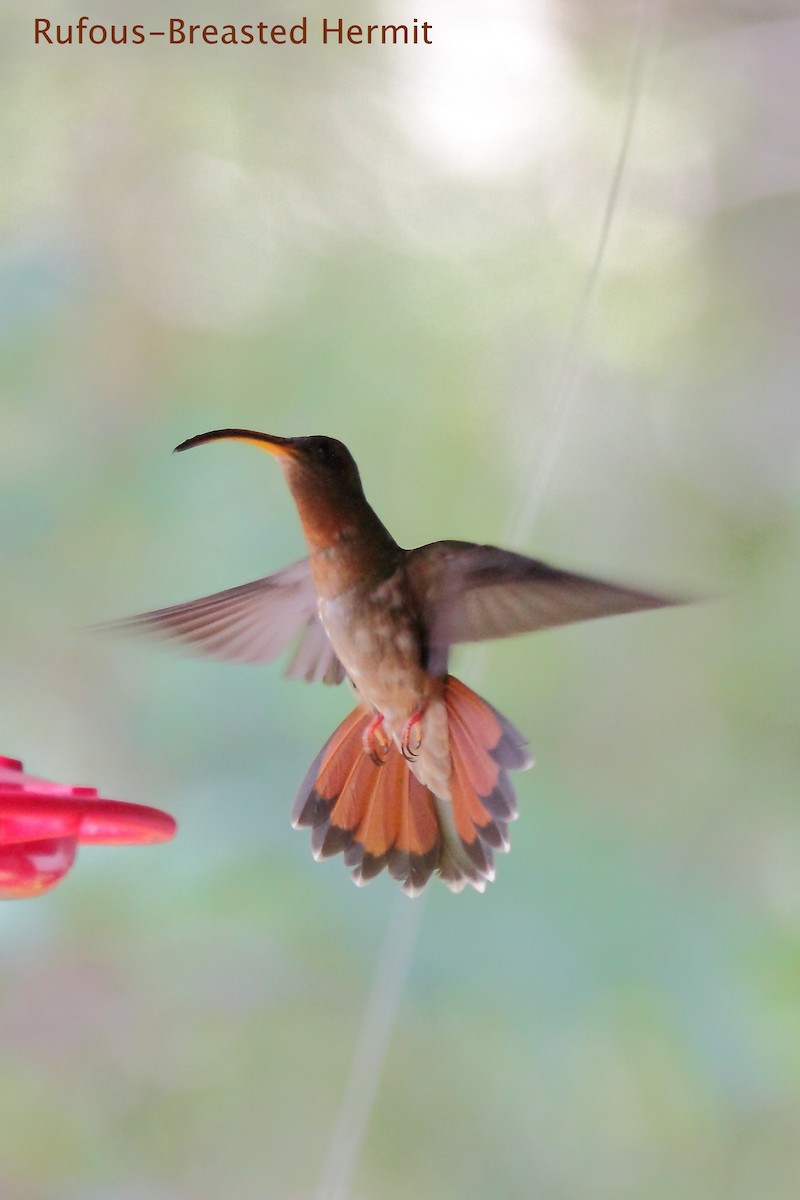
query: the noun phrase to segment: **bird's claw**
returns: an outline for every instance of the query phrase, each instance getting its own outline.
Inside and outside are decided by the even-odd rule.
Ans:
[[[417,759],[422,745],[422,738],[421,725],[426,705],[415,712],[404,727],[401,739],[401,750],[404,758],[410,763]]]
[[[388,752],[390,742],[383,730],[383,714],[377,713],[364,731],[362,737],[362,743],[364,751],[376,766],[382,766]]]

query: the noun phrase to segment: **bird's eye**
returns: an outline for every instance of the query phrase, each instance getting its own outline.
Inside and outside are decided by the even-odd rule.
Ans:
[[[314,443],[311,448],[312,455],[318,462],[328,465],[334,465],[337,460],[337,456],[333,447],[327,441],[321,440]]]
[[[335,439],[321,436],[317,436],[299,440],[308,462],[318,468],[344,479],[357,479],[357,470],[346,447]]]

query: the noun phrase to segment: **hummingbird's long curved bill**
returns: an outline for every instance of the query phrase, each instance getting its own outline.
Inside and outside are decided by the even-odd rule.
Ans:
[[[297,450],[291,439],[266,434],[250,430],[235,428],[216,430],[193,436],[175,447],[174,452],[181,452],[202,444],[217,440],[236,440],[250,443],[267,452],[277,457],[297,457]]]

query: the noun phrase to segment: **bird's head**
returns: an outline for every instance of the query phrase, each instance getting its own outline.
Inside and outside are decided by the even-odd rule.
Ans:
[[[366,503],[357,466],[347,447],[341,441],[325,436],[287,438],[241,429],[220,429],[194,436],[176,447],[176,451],[183,451],[204,443],[217,440],[236,440],[251,443],[276,458],[283,471],[298,510],[306,537],[312,549],[323,549],[340,535],[342,528],[357,518],[360,510]]]

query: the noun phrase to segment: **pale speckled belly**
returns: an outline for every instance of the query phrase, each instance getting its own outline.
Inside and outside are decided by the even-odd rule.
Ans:
[[[363,698],[382,714],[393,732],[396,724],[402,729],[407,721],[428,699],[433,681],[420,664],[418,640],[411,615],[399,604],[391,604],[386,584],[383,589],[368,598],[351,592],[332,600],[323,598],[319,605],[320,619],[333,646],[348,675]]]
[[[427,705],[421,728],[422,742],[418,758],[410,765],[415,775],[438,796],[448,797],[451,766],[446,711],[442,698],[443,688],[441,681],[429,675],[420,663],[420,642],[413,608],[406,602],[403,579],[398,573],[368,596],[352,591],[334,599],[319,599],[320,619],[337,654],[354,686],[365,702],[383,716],[385,729],[399,746],[402,734],[410,717]],[[358,620],[353,617],[354,607],[358,609]]]

